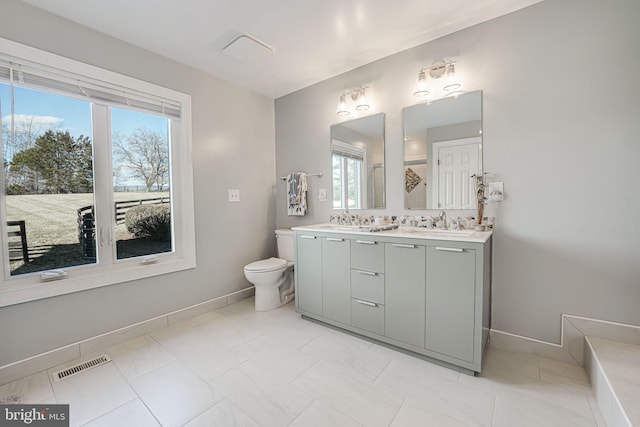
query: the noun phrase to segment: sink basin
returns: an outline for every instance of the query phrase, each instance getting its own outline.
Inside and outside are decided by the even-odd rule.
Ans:
[[[359,230],[359,226],[355,225],[337,224],[326,223],[328,224],[321,224],[313,226],[314,228],[338,231],[357,231]]]
[[[439,236],[462,237],[467,237],[473,235],[475,231],[473,230],[452,230],[432,229],[420,228],[406,227],[398,229],[398,233],[402,234],[404,233],[425,235],[426,236]]]

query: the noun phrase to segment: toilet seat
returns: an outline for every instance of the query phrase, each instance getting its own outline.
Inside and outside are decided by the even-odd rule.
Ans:
[[[266,272],[275,271],[289,266],[289,262],[283,259],[273,257],[263,260],[256,261],[249,264],[244,267],[244,271],[255,272]]]

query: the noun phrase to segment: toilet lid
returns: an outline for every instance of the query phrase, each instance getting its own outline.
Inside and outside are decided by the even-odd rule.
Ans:
[[[265,272],[277,270],[287,266],[287,261],[283,259],[273,257],[271,258],[257,261],[249,264],[244,267],[244,271],[248,271]]]

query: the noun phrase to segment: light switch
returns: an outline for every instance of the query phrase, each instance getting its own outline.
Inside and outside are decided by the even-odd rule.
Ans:
[[[239,189],[229,189],[228,192],[228,201],[231,202],[239,202],[240,200],[240,193]]]
[[[318,189],[318,197],[319,201],[325,202],[327,199],[326,189],[325,188],[322,188]]]

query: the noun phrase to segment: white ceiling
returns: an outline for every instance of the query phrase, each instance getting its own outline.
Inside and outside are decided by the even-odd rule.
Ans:
[[[40,0],[21,0],[30,4],[124,41],[204,71],[272,98],[276,98],[392,54],[541,1],[537,0],[239,0],[68,0],[61,1]],[[237,36],[246,33],[273,47],[274,52],[256,48],[256,54],[243,59],[238,59],[244,52],[225,54],[222,49]]]

